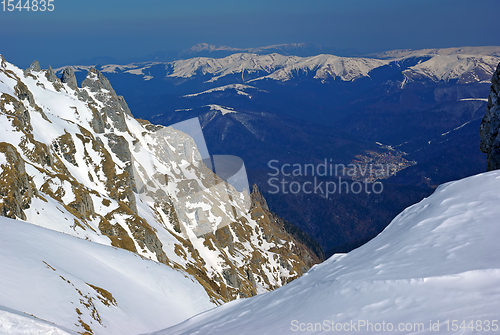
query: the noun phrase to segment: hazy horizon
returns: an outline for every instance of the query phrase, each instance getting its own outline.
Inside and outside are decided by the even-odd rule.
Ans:
[[[127,0],[118,2],[92,0],[81,2],[53,0],[54,8],[53,12],[0,11],[0,53],[11,62],[23,67],[37,59],[43,67],[65,65],[96,57],[109,57],[119,60],[131,59],[159,52],[185,50],[199,43],[240,48],[249,48],[292,43],[303,43],[323,46],[332,50],[344,50],[348,53],[366,54],[397,49],[416,49],[500,45],[495,29],[496,14],[500,9],[500,2],[496,0],[431,0],[360,0],[355,2],[344,0],[317,0],[313,2],[300,0],[282,0],[245,2],[222,0],[205,1],[199,0],[189,0],[181,2],[150,0],[140,2]]]

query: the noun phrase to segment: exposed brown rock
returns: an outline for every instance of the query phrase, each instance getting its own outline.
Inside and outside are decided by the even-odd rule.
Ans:
[[[0,215],[11,218],[26,220],[26,216],[23,210],[29,208],[32,198],[36,193],[36,189],[31,179],[25,169],[25,163],[21,156],[15,147],[8,143],[0,142],[0,153],[5,155],[8,164],[2,164],[0,176]]]

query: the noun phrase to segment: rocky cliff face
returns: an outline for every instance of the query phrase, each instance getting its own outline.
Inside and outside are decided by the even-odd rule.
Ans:
[[[287,232],[282,221],[270,212],[263,198],[256,188],[252,194],[240,193],[223,181],[205,166],[192,138],[170,127],[157,126],[134,119],[123,97],[117,95],[106,78],[97,69],[91,69],[79,88],[72,69],[65,70],[60,80],[51,69],[43,70],[36,61],[25,72],[8,63],[0,55],[0,214],[100,243],[122,248],[191,274],[203,285],[214,302],[220,303],[240,297],[247,297],[274,289],[300,276],[322,257]]]
[[[480,130],[481,140],[481,151],[486,153],[488,161],[488,171],[493,170],[500,169],[500,132],[499,134],[500,126],[500,63],[491,80],[492,83],[488,100],[488,104],[486,113],[482,121]]]

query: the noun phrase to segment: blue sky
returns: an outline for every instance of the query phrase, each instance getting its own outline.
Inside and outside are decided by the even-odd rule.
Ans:
[[[236,47],[254,47],[285,43],[307,43],[328,46],[339,49],[352,49],[365,53],[403,48],[424,48],[466,46],[500,45],[498,30],[500,6],[500,0],[286,0],[251,0],[246,1],[228,0],[54,0],[55,10],[51,12],[16,12],[0,11],[0,51],[8,60],[21,66],[25,66],[37,58],[44,67],[71,64],[83,59],[106,56],[122,59],[146,55],[158,51],[181,50],[203,42],[216,45],[226,45]]]

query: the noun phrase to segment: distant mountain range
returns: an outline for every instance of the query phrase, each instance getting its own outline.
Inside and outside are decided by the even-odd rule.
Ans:
[[[405,67],[403,73],[405,80],[424,79],[435,81],[443,81],[458,80],[462,83],[471,83],[489,80],[500,58],[500,48],[491,47],[487,48],[434,49],[415,51],[395,51],[383,53],[378,56],[385,59],[354,57],[342,57],[325,54],[307,57],[290,56],[274,53],[264,55],[253,53],[234,53],[229,56],[221,58],[198,57],[168,62],[156,62],[133,63],[125,65],[102,65],[98,68],[104,73],[122,73],[142,76],[144,80],[150,80],[157,76],[169,78],[188,79],[203,77],[207,84],[212,83],[231,75],[241,75],[241,82],[249,83],[258,80],[270,79],[278,81],[287,81],[304,76],[311,76],[315,79],[322,81],[341,80],[346,82],[368,77],[374,69],[377,73],[385,67]],[[94,65],[84,66],[73,65],[76,71],[87,70]],[[59,68],[55,72],[60,72],[65,68]],[[416,62],[409,66],[404,64]]]
[[[368,57],[381,58],[386,59],[390,59],[406,57],[410,56],[429,55],[457,55],[461,54],[466,55],[479,55],[500,56],[500,46],[485,46],[483,47],[465,47],[443,48],[436,48],[415,50],[411,49],[404,49],[394,50],[378,53],[371,54],[365,55]]]
[[[292,43],[250,48],[239,48],[227,46],[217,46],[204,43],[200,43],[190,48],[183,50],[160,51],[150,54],[142,56],[119,60],[108,56],[96,57],[91,59],[87,59],[76,62],[76,64],[86,65],[109,64],[125,64],[137,62],[148,62],[152,61],[165,62],[196,57],[203,57],[222,58],[237,53],[250,53],[263,55],[268,54],[277,53],[285,55],[305,56],[312,56],[324,53],[335,54],[341,56],[348,56],[359,55],[360,53],[353,49],[342,49],[324,46],[302,43]]]
[[[143,56],[126,59],[118,59],[108,56],[96,57],[89,59],[81,60],[75,63],[82,65],[92,65],[115,64],[124,65],[132,63],[157,62],[170,62],[176,60],[193,58],[198,57],[223,58],[238,53],[249,53],[259,55],[265,55],[276,53],[287,56],[296,56],[305,57],[316,56],[320,54],[328,54],[346,57],[360,57],[382,59],[392,59],[401,58],[409,56],[430,55],[446,55],[459,54],[500,56],[500,48],[496,46],[476,47],[439,48],[429,49],[401,49],[369,54],[365,54],[353,49],[340,49],[332,47],[302,43],[292,43],[250,48],[239,48],[227,46],[218,46],[205,43],[200,43],[188,49],[177,51],[160,51]]]

